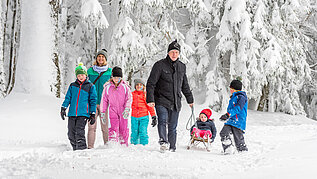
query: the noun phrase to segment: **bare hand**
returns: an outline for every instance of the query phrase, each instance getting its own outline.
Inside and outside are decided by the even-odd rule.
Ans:
[[[192,103],[190,104],[189,105],[191,109],[194,105],[194,103]]]
[[[153,107],[155,106],[155,103],[153,102],[149,103],[148,102],[148,106]]]

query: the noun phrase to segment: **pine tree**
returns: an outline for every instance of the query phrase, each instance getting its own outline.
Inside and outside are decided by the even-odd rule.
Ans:
[[[317,120],[317,110],[316,112],[317,104],[317,47],[317,31],[316,18],[317,6],[316,8],[317,3],[315,2],[311,2],[311,7],[309,13],[306,14],[306,18],[300,23],[300,30],[307,38],[306,37],[307,43],[307,50],[305,51],[307,59],[307,61],[310,67],[311,73],[311,80],[308,81],[308,80],[304,82],[304,84],[303,89],[299,91],[300,93],[300,99],[306,113],[307,113],[308,117]]]
[[[111,65],[121,65],[125,71],[128,81],[130,81],[135,76],[140,76],[148,74],[154,62],[166,56],[166,50],[169,43],[176,39],[182,45],[181,58],[183,62],[188,63],[189,61],[188,57],[194,52],[186,42],[185,38],[178,25],[178,21],[182,8],[187,12],[196,12],[203,9],[203,3],[200,1],[127,1],[118,4],[119,8],[117,19],[118,22],[115,24],[113,34],[111,40]],[[112,2],[111,5],[117,5]]]
[[[216,37],[219,41],[215,52],[217,61],[215,70],[206,73],[216,75],[214,80],[209,81],[210,85],[219,86],[216,89],[211,87],[210,90],[214,90],[218,92],[216,100],[224,99],[228,93],[224,93],[223,88],[228,89],[229,82],[237,76],[241,76],[243,80],[244,90],[248,92],[248,96],[254,103],[251,105],[256,109],[258,105],[261,110],[270,111],[281,111],[293,114],[303,114],[304,112],[298,96],[298,90],[302,89],[303,81],[310,78],[309,69],[306,61],[305,52],[305,39],[299,32],[298,24],[303,18],[303,13],[306,13],[309,6],[309,2],[300,2],[295,0],[282,2],[263,1],[249,1],[241,0],[235,1],[229,0],[224,2],[218,1],[214,1],[213,6],[214,23],[219,25],[219,32]],[[221,104],[225,101],[211,101],[211,104]],[[221,81],[225,78],[225,82]],[[208,92],[213,93],[213,91]]]

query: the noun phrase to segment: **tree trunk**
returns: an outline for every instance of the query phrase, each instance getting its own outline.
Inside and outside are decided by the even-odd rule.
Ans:
[[[258,104],[258,109],[256,110],[261,111],[266,111],[268,110],[269,94],[269,89],[268,85],[264,85],[262,89],[262,95],[260,99],[259,106]]]
[[[95,28],[95,53],[97,53],[98,49],[98,28]]]
[[[5,8],[6,8],[5,13],[5,17],[3,23],[3,30],[2,34],[3,32],[2,41],[3,39],[2,43],[2,47],[1,51],[2,55],[2,59],[1,59],[3,63],[2,66],[3,64],[3,71],[2,73],[4,74],[0,74],[1,75],[3,75],[3,79],[1,83],[3,83],[4,84],[0,84],[1,85],[3,86],[3,89],[1,89],[2,96],[4,97],[6,95],[7,87],[5,75],[4,66],[6,62],[5,59],[5,55],[6,49],[5,51],[6,45],[6,39],[7,41],[6,37],[8,21],[9,5],[9,1],[11,0],[7,0]],[[2,28],[2,23],[1,26]],[[1,6],[1,2],[0,4]]]
[[[52,9],[52,13],[51,17],[53,18],[54,22],[53,21],[54,27],[54,48],[53,57],[52,61],[54,62],[56,73],[56,83],[52,84],[51,90],[55,92],[55,96],[59,98],[60,98],[61,94],[61,75],[60,64],[58,48],[59,44],[59,19],[60,5],[59,0],[52,0],[48,3],[50,4]]]
[[[7,0],[6,9],[5,17],[4,22],[3,37],[3,48],[2,46],[3,50],[2,52],[3,54],[3,61],[6,61],[4,60],[5,56],[5,49],[4,51],[5,47],[6,35],[7,24],[8,18],[9,4],[9,0]]]
[[[128,81],[129,85],[133,86],[132,85],[132,78],[134,73],[132,69],[131,69],[128,74],[127,83]]]
[[[4,47],[3,44],[4,40],[3,42],[3,31],[1,29],[0,33],[0,45],[1,43],[0,50],[0,99],[4,97],[5,95],[5,88],[6,88],[5,84],[5,80],[4,65],[4,59],[2,55],[3,55],[3,50],[4,52],[3,47]],[[2,10],[2,6],[0,3],[0,30],[1,28],[2,29],[4,22],[2,16],[3,12]]]
[[[11,38],[10,45],[10,53],[9,60],[10,58],[9,65],[9,74],[7,86],[6,90],[6,94],[9,94],[12,90],[14,86],[15,81],[15,77],[17,58],[18,48],[19,44],[20,26],[20,11],[21,13],[20,6],[20,0],[13,0],[13,18],[12,22],[10,40]]]

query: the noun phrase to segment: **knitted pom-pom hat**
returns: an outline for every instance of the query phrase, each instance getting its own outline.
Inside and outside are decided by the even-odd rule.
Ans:
[[[81,61],[78,66],[75,68],[75,72],[76,76],[79,74],[85,74],[87,77],[87,69],[83,64]]]
[[[206,115],[209,120],[212,114],[212,111],[209,109],[203,109],[200,114],[205,114]]]

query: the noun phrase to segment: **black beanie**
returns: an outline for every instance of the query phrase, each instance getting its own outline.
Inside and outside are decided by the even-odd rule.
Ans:
[[[115,66],[112,70],[112,77],[121,77],[122,78],[123,77],[122,70],[121,68],[116,66],[116,68]]]
[[[242,82],[239,80],[233,80],[232,82],[231,80],[230,87],[231,88],[237,90],[239,90],[239,92],[242,88]]]
[[[178,44],[176,39],[174,42],[173,40],[173,42],[169,44],[168,48],[168,52],[172,50],[178,50],[180,53],[181,46],[180,48],[179,42]]]

